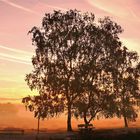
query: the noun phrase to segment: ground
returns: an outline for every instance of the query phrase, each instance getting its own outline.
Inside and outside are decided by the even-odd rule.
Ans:
[[[85,134],[79,134],[79,133],[75,131],[70,133],[64,132],[41,132],[40,134],[36,134],[38,133],[32,131],[32,132],[27,131],[26,130],[24,134],[17,133],[9,134],[4,133],[0,133],[0,140],[93,140],[91,139],[96,140],[140,140],[140,128],[133,128],[125,129],[119,128],[121,129],[103,129],[95,130],[91,135]]]

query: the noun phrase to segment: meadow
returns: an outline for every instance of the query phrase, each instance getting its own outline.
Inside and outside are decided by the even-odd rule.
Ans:
[[[40,134],[38,134],[34,131],[25,131],[25,133],[23,134],[15,133],[7,134],[9,133],[2,134],[1,132],[0,136],[0,140],[139,140],[140,138],[140,129],[138,128],[131,128],[125,129],[121,128],[119,129],[100,129],[96,130],[91,134],[81,134],[77,131],[71,132],[58,131],[60,132],[53,131],[47,132],[40,132]]]

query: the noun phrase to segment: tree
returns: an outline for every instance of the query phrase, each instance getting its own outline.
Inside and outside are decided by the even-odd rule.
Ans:
[[[123,116],[125,125],[125,127],[128,127],[128,123],[127,120],[131,121],[135,121],[135,120],[138,116],[137,112],[138,110],[136,108],[137,102],[140,96],[139,89],[139,77],[138,66],[139,68],[138,61],[138,54],[135,52],[130,51],[125,47],[123,47],[123,50],[118,52],[119,58],[118,58],[119,60],[117,65],[118,66],[113,68],[115,68],[113,74],[114,92],[116,95],[116,102],[118,109],[116,112],[117,116],[119,117]]]
[[[94,15],[88,16],[86,13],[83,17],[77,10],[71,10],[64,13],[59,12],[61,11],[56,11],[52,14],[46,14],[43,20],[41,29],[35,27],[29,32],[33,34],[32,40],[36,47],[36,56],[33,57],[33,61],[34,71],[30,74],[28,74],[26,80],[28,84],[31,89],[38,89],[40,93],[44,93],[47,94],[51,92],[52,96],[56,97],[60,96],[65,98],[65,110],[66,108],[68,113],[67,124],[67,130],[70,131],[72,130],[71,125],[71,112],[74,100],[79,96],[78,86],[76,90],[75,85],[76,80],[78,82],[77,78],[78,68],[82,63],[85,57],[88,57],[88,51],[81,49],[88,44],[88,40],[87,42],[88,37],[91,33],[89,29],[95,25],[93,23],[94,19]],[[77,82],[76,85],[80,86]]]
[[[41,94],[41,95],[31,97],[31,96],[26,97],[22,99],[22,103],[24,103],[27,110],[28,109],[30,110],[28,111],[34,112],[34,117],[39,118],[40,120],[40,118],[44,119],[47,118],[51,118],[55,116],[57,116],[61,114],[62,111],[63,113],[64,108],[63,103],[63,99],[61,98],[57,98],[57,99],[52,96],[51,97],[45,94]]]
[[[81,87],[85,89],[82,95],[75,104],[75,116],[84,118],[85,124],[89,124],[91,120],[95,118],[99,113],[105,118],[109,117],[113,117],[115,114],[119,117],[123,116],[126,128],[128,126],[127,119],[131,121],[135,121],[136,117],[138,116],[136,108],[137,102],[140,96],[139,91],[139,65],[135,66],[138,62],[138,55],[136,52],[130,51],[125,47],[122,44],[119,40],[118,33],[121,33],[122,29],[116,23],[112,22],[108,17],[100,21],[101,24],[99,34],[98,39],[102,39],[98,45],[101,46],[102,51],[98,54],[100,58],[92,58],[91,61],[93,62],[87,62],[86,65],[87,70],[84,80],[85,87]],[[91,53],[89,51],[89,58],[95,55],[95,49],[93,54],[90,56]],[[91,64],[95,64],[92,68]],[[92,51],[93,48],[89,50]],[[100,68],[99,66],[100,63]]]
[[[34,112],[34,117],[38,119],[38,123],[37,130],[39,134],[40,123],[40,119],[51,118],[57,116],[58,116],[64,111],[63,100],[62,98],[54,99],[52,95],[51,97],[45,94],[42,94],[38,96],[32,96],[34,97],[29,96],[22,99],[22,103],[24,103],[26,108],[27,109],[32,112]]]
[[[116,110],[115,99],[116,96],[112,93],[114,93],[113,88],[113,80],[112,71],[118,62],[119,61],[116,57],[118,50],[122,51],[123,50],[122,45],[119,39],[118,34],[122,32],[123,31],[121,27],[107,17],[105,18],[100,20],[98,26],[91,30],[92,34],[90,35],[91,37],[89,42],[91,43],[89,48],[88,49],[88,59],[84,60],[84,62],[80,68],[80,75],[82,83],[82,92],[75,103],[75,115],[78,119],[79,116],[83,118],[84,118],[84,120],[85,124],[89,124],[96,116],[102,116],[99,114],[102,114],[105,118],[112,117],[113,117],[114,110]],[[95,42],[92,41],[94,40]],[[87,45],[86,48],[88,47]]]
[[[113,93],[113,81],[112,70],[116,69],[119,63],[119,59],[115,59],[118,52],[123,50],[121,42],[119,40],[118,34],[122,33],[122,28],[116,23],[112,21],[107,17],[102,20],[100,20],[98,24],[95,23],[93,14],[81,13],[76,10],[70,10],[63,13],[60,11],[55,11],[52,13],[47,13],[42,21],[42,25],[40,28],[34,27],[28,32],[32,34],[32,42],[36,47],[35,55],[32,59],[32,62],[34,69],[31,73],[26,75],[26,79],[27,83],[31,90],[36,89],[40,92],[38,97],[43,99],[43,102],[51,102],[45,105],[35,100],[31,100],[32,108],[37,107],[37,112],[40,112],[38,116],[46,117],[46,114],[50,113],[50,114],[54,111],[50,105],[54,106],[53,102],[59,106],[62,102],[60,112],[67,111],[67,130],[72,132],[71,122],[72,112],[75,111],[75,107],[78,108],[77,104],[81,104],[76,101],[80,100],[82,104],[86,104],[86,98],[89,97],[90,103],[87,108],[85,112],[90,112],[91,118],[95,118],[97,110],[103,110],[102,105],[112,101]],[[112,109],[107,104],[106,109],[112,115]],[[98,99],[102,103],[96,104]],[[105,113],[104,112],[105,116],[109,116],[109,113]],[[90,113],[85,113],[85,117]],[[55,110],[55,112],[59,112],[59,110]],[[122,60],[121,62],[122,66],[123,64]],[[46,98],[42,97],[46,95]],[[46,110],[44,106],[48,108]],[[78,110],[82,108],[80,107]]]
[[[124,118],[125,125],[126,127],[128,126],[127,121],[127,119],[131,121],[135,121],[136,117],[138,116],[136,108],[137,104],[137,100],[138,101],[140,96],[139,87],[139,68],[139,57],[137,53],[138,52],[130,51],[119,41],[119,38],[116,31],[114,29],[114,24],[117,28],[117,24],[113,22],[106,18],[106,19],[101,21],[101,22],[103,26],[102,26],[104,30],[108,29],[107,33],[112,33],[112,31],[114,32],[113,37],[114,41],[112,40],[113,41],[108,40],[107,44],[110,46],[107,48],[110,49],[111,49],[111,57],[107,57],[110,59],[106,59],[104,62],[105,65],[104,66],[108,74],[109,72],[112,78],[112,81],[110,86],[111,90],[114,95],[116,102],[116,103],[114,101],[114,105],[116,104],[116,106],[114,106],[114,109],[115,114],[119,117],[123,116]],[[110,113],[112,114],[113,112],[112,108]],[[115,47],[117,49],[112,49]],[[110,45],[108,44],[112,44],[113,45]],[[115,42],[116,45],[114,45]],[[115,46],[118,45],[117,47]],[[116,43],[117,41],[117,45]]]

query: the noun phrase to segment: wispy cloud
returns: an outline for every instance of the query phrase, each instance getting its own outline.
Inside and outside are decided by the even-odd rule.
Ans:
[[[119,1],[115,1],[101,0],[103,1],[95,0],[87,0],[88,3],[101,10],[104,12],[106,12],[114,16],[121,17],[125,17],[129,15],[130,13],[129,14],[129,10],[128,8],[123,8],[124,5],[126,7],[126,3],[122,2],[124,1],[117,0]]]
[[[59,5],[55,3],[50,4],[49,5],[47,1],[38,1],[38,3],[34,6],[34,10],[39,12],[41,16],[43,14],[44,16],[44,13],[48,12],[52,12],[53,10],[57,10],[66,11],[69,9],[65,7],[64,8]]]
[[[68,9],[56,6],[47,4],[45,4],[46,6],[54,9],[63,10],[65,11],[68,10]]]
[[[22,64],[31,65],[31,62],[29,63],[30,62],[26,62],[14,59],[3,57],[0,56],[0,59],[12,62],[14,62]]]
[[[7,54],[3,53],[0,53],[0,56],[9,58],[14,59],[20,60],[23,61],[27,61],[28,63],[29,59],[21,57],[19,57]]]
[[[10,48],[2,45],[0,45],[0,48],[3,49],[7,50],[18,53],[22,53],[30,55],[32,55],[32,53],[29,53],[29,52],[17,49]]]
[[[1,45],[0,46],[0,52],[1,50],[0,55],[0,59],[13,62],[20,63],[28,65],[31,65],[31,56],[34,54],[21,50],[12,48]]]
[[[129,8],[129,10],[132,16],[139,22],[140,22],[140,17],[136,15],[136,14],[133,10]]]
[[[8,0],[0,0],[3,2],[11,6],[19,9],[27,12],[37,14],[36,12],[27,8],[12,2]]]

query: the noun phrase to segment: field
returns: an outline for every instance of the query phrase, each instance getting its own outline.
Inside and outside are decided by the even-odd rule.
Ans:
[[[0,133],[0,140],[93,140],[91,139],[96,140],[140,140],[140,129],[136,128],[131,128],[127,129],[104,129],[96,130],[91,134],[80,134],[77,132],[73,132],[69,133],[65,132],[45,132],[38,134],[34,133],[36,132],[31,132],[25,131],[25,133],[24,134],[16,133]]]

